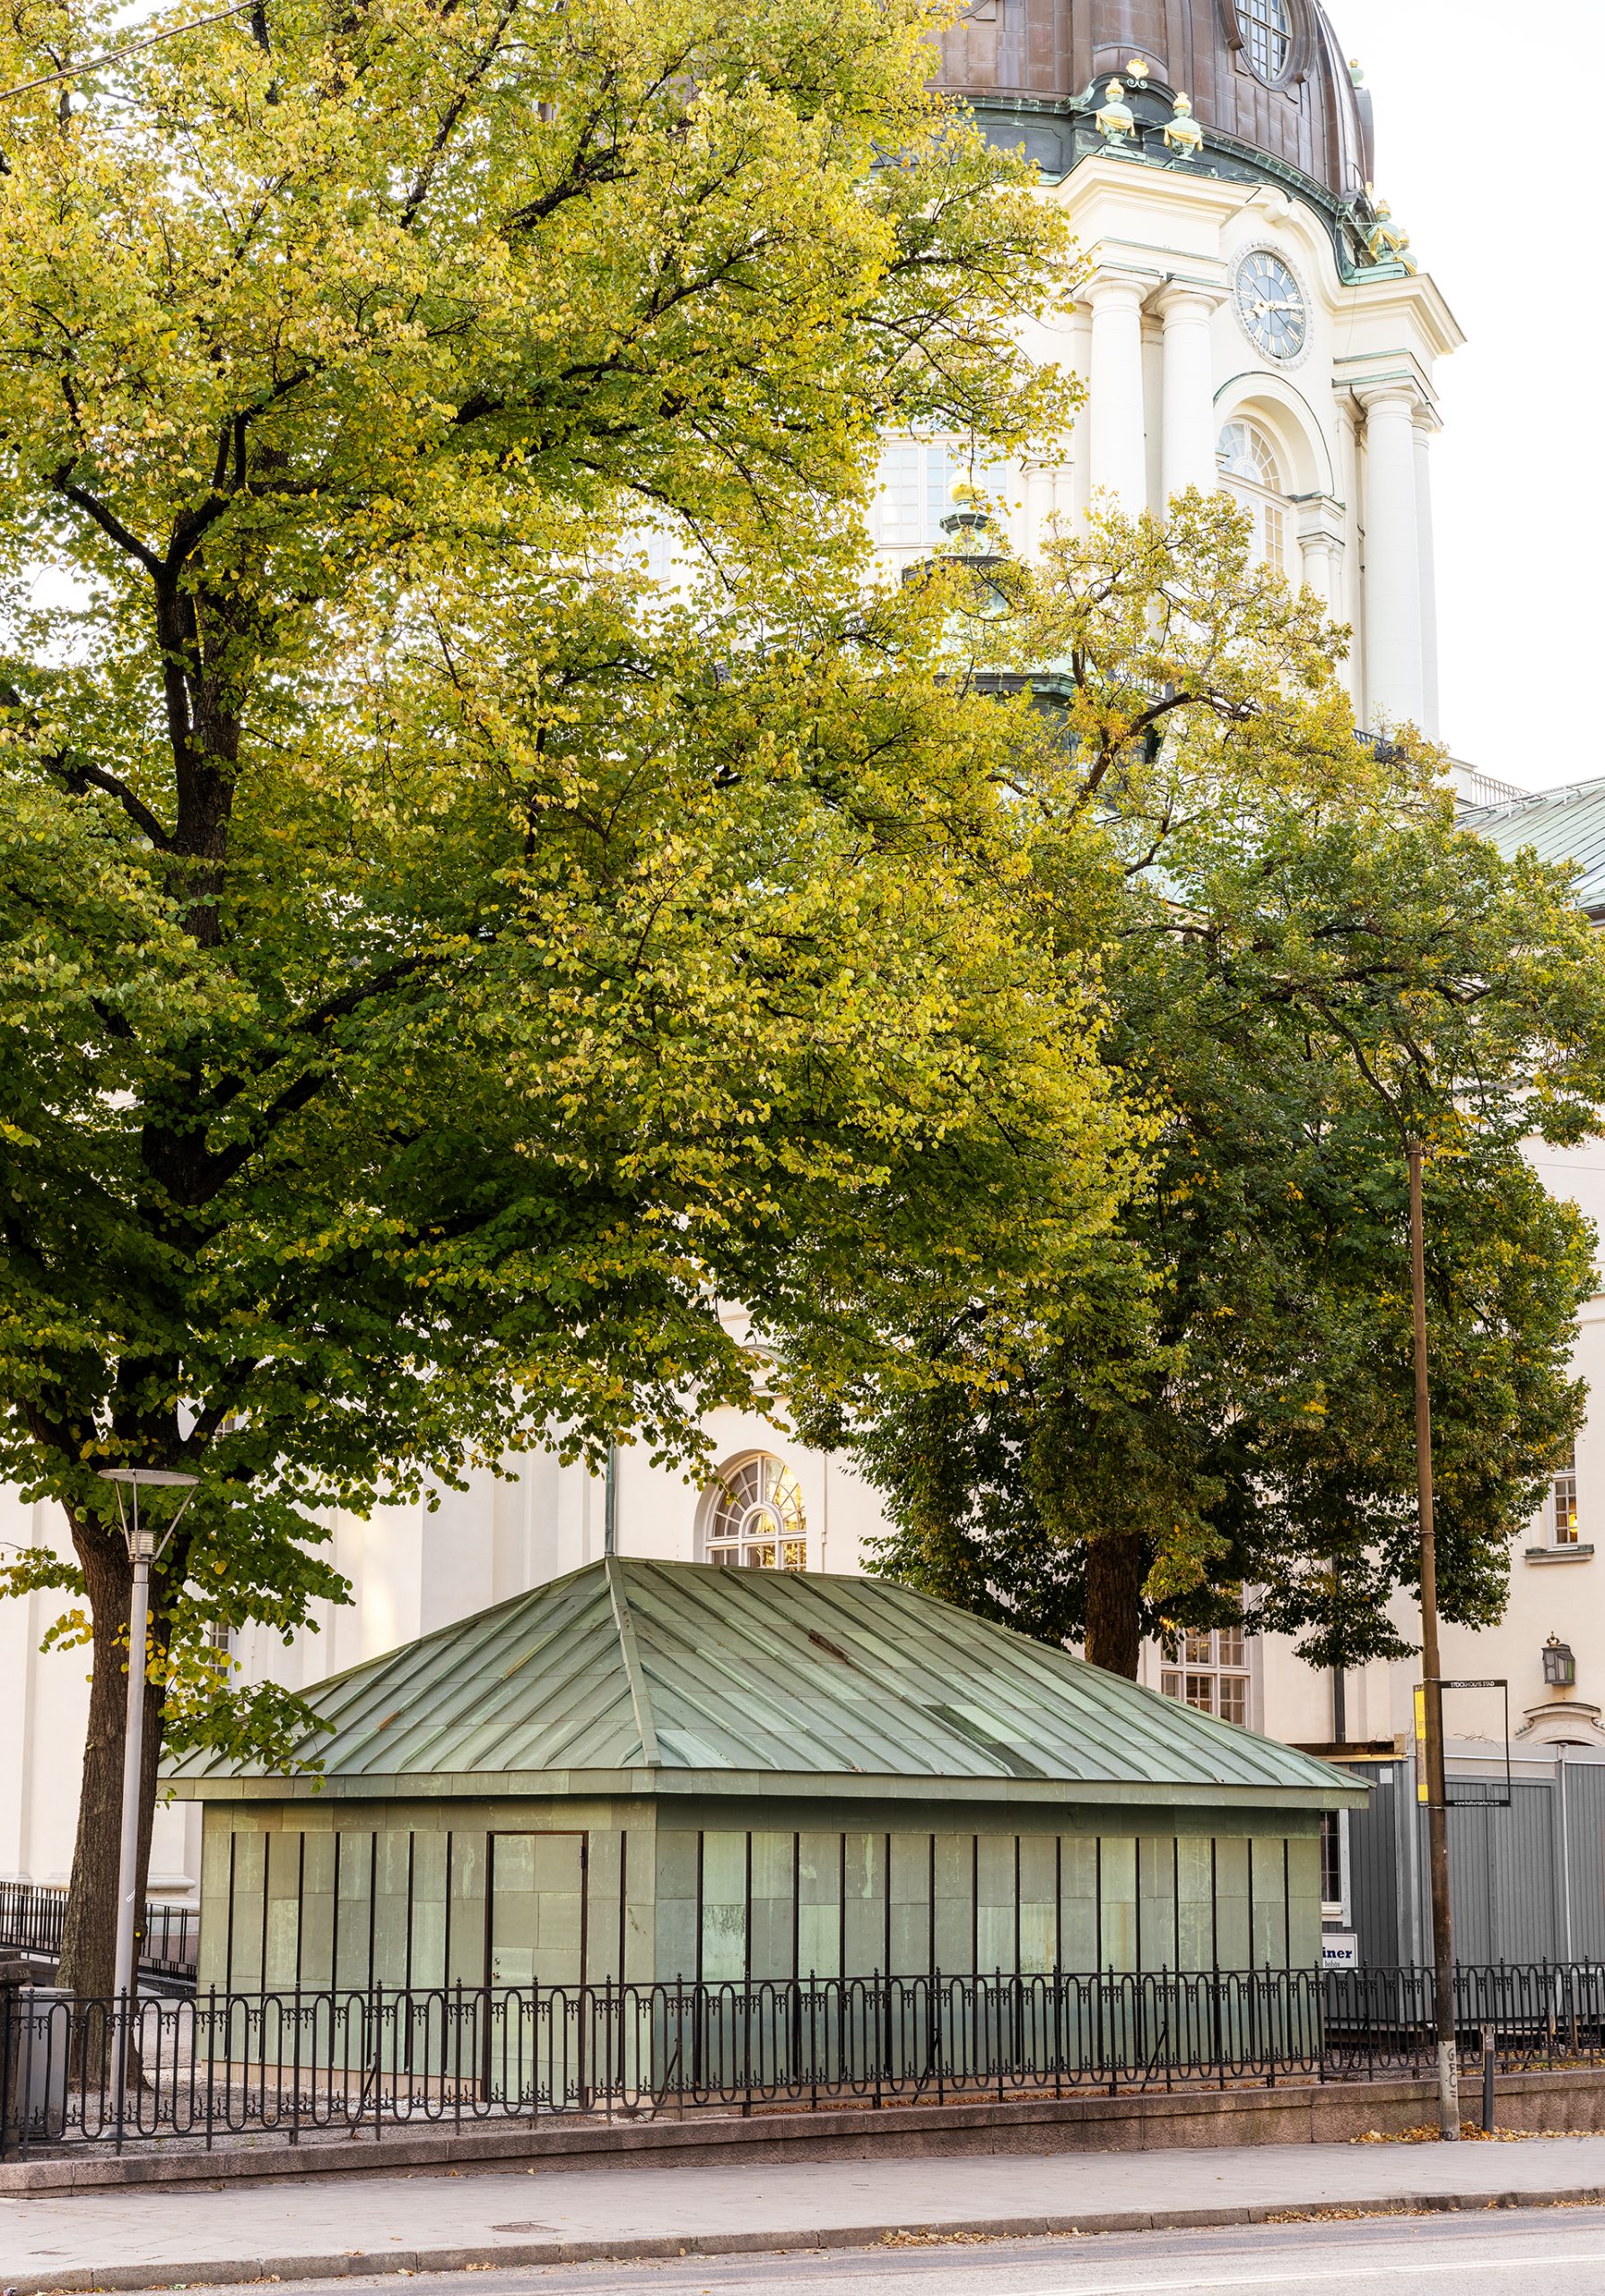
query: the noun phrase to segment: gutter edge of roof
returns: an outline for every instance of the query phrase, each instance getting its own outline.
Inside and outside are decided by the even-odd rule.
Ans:
[[[1330,1779],[1267,1784],[1116,1780],[1028,1779],[958,1776],[902,1777],[894,1773],[700,1770],[643,1767],[631,1770],[502,1772],[341,1774],[328,1777],[169,1777],[162,1783],[176,1800],[201,1802],[336,1802],[680,1797],[782,1802],[831,1798],[930,1802],[930,1788],[944,1788],[938,1808],[969,1802],[1037,1806],[1109,1805],[1146,1809],[1205,1807],[1313,1812],[1365,1806],[1373,1787],[1351,1773],[1333,1770]]]

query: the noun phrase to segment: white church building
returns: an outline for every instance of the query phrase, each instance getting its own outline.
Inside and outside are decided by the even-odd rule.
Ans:
[[[970,102],[988,134],[1036,161],[1042,197],[1063,204],[1090,269],[1072,314],[1030,335],[1034,350],[1085,378],[1087,407],[1052,457],[1003,474],[1016,546],[1029,553],[1050,519],[1078,516],[1097,493],[1156,511],[1184,486],[1226,487],[1252,509],[1262,555],[1353,627],[1352,694],[1363,726],[1439,727],[1431,472],[1438,366],[1462,341],[1450,307],[1376,192],[1369,96],[1316,0],[972,0],[943,45],[940,82]],[[697,1487],[622,1448],[606,1478],[539,1455],[422,1506],[337,1523],[330,1558],[355,1593],[287,1648],[266,1628],[246,1634],[234,1655],[245,1676],[300,1686],[575,1568],[605,1552],[847,1573],[860,1570],[882,1523],[877,1497],[845,1460],[806,1448],[777,1421],[720,1413],[708,1422],[718,1472]],[[1552,1770],[1557,1745],[1605,1759],[1605,1545],[1595,1554],[1597,1511],[1605,1508],[1605,1403],[1513,1560],[1510,1613],[1498,1631],[1444,1638],[1452,1674],[1508,1678],[1513,1756]],[[60,1882],[70,1865],[86,1696],[84,1654],[39,1650],[60,1599],[45,1595],[0,1604],[0,1876]],[[1413,1665],[1377,1663],[1339,1680],[1304,1666],[1284,1644],[1220,1632],[1143,1662],[1151,1687],[1307,1746],[1408,1754],[1413,1729]],[[955,442],[889,440],[877,509],[877,544],[893,561],[922,557],[938,541],[963,451]],[[1511,850],[1532,831],[1560,854],[1589,808],[1524,799],[1462,769],[1461,794]],[[152,1866],[155,1893],[188,1892],[197,1872],[197,1806],[160,1813]],[[1605,1223],[1605,1152],[1540,1157],[1546,1181]],[[1502,1704],[1491,1693],[1450,1716],[1464,1760],[1505,1747]],[[0,1494],[0,1546],[65,1540],[58,1521]],[[1605,1395],[1605,1300],[1583,1317],[1578,1366]],[[1575,1649],[1576,1683],[1546,1684],[1544,1651],[1552,1636]],[[1329,1896],[1335,1918],[1346,1886],[1335,1858]]]

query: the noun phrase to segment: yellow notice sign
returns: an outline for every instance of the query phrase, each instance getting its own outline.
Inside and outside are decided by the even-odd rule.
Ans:
[[[1415,1690],[1415,1750],[1417,1802],[1424,1805],[1428,1801],[1428,1786],[1426,1756],[1426,1694],[1425,1684],[1417,1684]]]

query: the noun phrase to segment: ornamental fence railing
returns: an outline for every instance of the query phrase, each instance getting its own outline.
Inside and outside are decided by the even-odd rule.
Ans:
[[[68,1893],[64,1887],[13,1882],[0,1883],[0,1956],[9,1951],[55,1961],[60,1955]],[[199,1907],[152,1901],[146,1903],[144,1926],[138,1935],[138,1966],[143,1975],[169,1980],[174,1987],[194,1983],[198,1956]]]
[[[296,1991],[87,2003],[28,1986],[0,1992],[0,2149],[11,2156],[88,2146],[183,2146],[200,2151],[240,2136],[296,2142],[559,2116],[599,2121],[792,2109],[1267,2086],[1424,2073],[1435,2063],[1433,1972],[1413,1970],[1178,1974],[931,1975],[796,1981]],[[1461,1968],[1456,1982],[1456,2022],[1468,2056],[1482,2051],[1487,2035],[1504,2067],[1579,2066],[1605,2058],[1605,1966]]]

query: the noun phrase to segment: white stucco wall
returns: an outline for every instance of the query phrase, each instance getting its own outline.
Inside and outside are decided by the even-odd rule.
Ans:
[[[508,1478],[476,1472],[465,1492],[443,1491],[433,1510],[421,1503],[336,1519],[330,1557],[356,1590],[350,1605],[318,1605],[311,1628],[286,1644],[265,1626],[246,1631],[237,1654],[242,1680],[274,1680],[296,1690],[579,1567],[604,1552],[605,1490],[601,1477],[542,1453],[512,1460]],[[79,1769],[87,1716],[87,1652],[38,1648],[63,1599],[42,1594],[0,1604],[0,1877],[62,1883],[70,1870]],[[844,1460],[796,1444],[784,1428],[756,1415],[720,1411],[707,1422],[718,1468],[756,1451],[783,1457],[802,1489],[810,1569],[842,1573],[859,1571],[881,1521],[875,1496]],[[707,1484],[654,1465],[642,1449],[622,1447],[616,1457],[615,1529],[621,1553],[688,1561],[699,1558],[699,1518]],[[198,1809],[177,1805],[159,1813],[153,1849],[153,1889],[185,1890],[198,1870]],[[54,1507],[23,1508],[14,1492],[0,1491],[0,1543],[11,1547],[65,1544],[65,1525]]]

